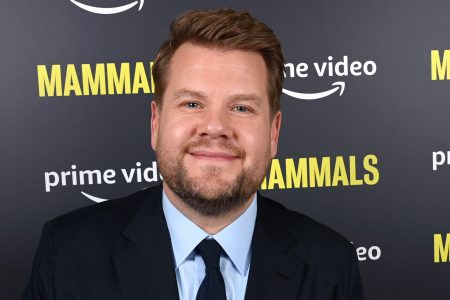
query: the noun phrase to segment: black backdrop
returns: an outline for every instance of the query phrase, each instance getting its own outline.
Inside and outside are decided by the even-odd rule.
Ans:
[[[191,9],[229,7],[248,10],[271,27],[281,39],[287,63],[285,89],[300,94],[295,97],[284,94],[282,100],[283,122],[279,153],[268,174],[263,193],[336,229],[353,242],[357,248],[365,290],[366,299],[449,299],[449,268],[450,224],[449,212],[450,166],[449,119],[450,63],[449,27],[450,1],[430,1],[185,1],[79,0],[90,7],[119,7],[129,4],[131,8],[120,13],[102,14],[87,11],[69,0],[25,1],[3,1],[0,5],[0,146],[0,201],[0,299],[18,299],[28,278],[43,222],[61,214],[98,201],[125,195],[158,181],[154,154],[151,150],[149,125],[151,93],[150,64],[161,42],[167,38],[169,22],[181,12]],[[98,87],[88,82],[90,74],[97,75]],[[135,176],[126,181],[133,168]],[[130,91],[125,90],[129,79]]]

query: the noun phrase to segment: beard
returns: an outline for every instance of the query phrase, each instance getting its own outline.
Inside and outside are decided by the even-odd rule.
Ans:
[[[195,141],[190,142],[183,147],[181,152],[175,156],[158,145],[156,149],[157,162],[164,181],[173,192],[189,207],[200,214],[206,216],[220,216],[243,206],[258,189],[267,170],[271,159],[269,146],[265,152],[265,159],[258,164],[254,164],[244,168],[239,172],[231,182],[225,180],[222,176],[223,171],[221,167],[213,166],[202,167],[203,174],[198,176],[189,175],[189,171],[183,163],[183,158],[191,151],[198,147],[210,148],[213,145],[234,155],[242,161],[246,156],[244,151],[226,141],[214,142],[209,139],[200,139]]]

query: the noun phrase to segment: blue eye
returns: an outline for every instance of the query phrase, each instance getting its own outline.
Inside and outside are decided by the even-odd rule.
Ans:
[[[189,102],[185,104],[187,108],[198,108],[199,106],[199,104],[194,102]]]
[[[232,109],[238,112],[247,112],[250,110],[247,107],[240,105],[236,106]]]

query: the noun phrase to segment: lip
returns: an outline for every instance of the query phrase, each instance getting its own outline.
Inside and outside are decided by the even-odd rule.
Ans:
[[[192,150],[194,151],[189,151],[189,154],[195,158],[200,159],[210,160],[221,161],[229,161],[239,158],[234,154],[230,153],[221,151],[203,150]]]

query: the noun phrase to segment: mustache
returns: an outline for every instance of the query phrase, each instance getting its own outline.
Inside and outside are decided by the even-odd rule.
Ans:
[[[246,155],[243,149],[225,140],[198,139],[188,142],[183,148],[183,152],[188,153],[200,149],[214,148],[241,159],[244,159]]]

